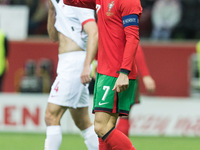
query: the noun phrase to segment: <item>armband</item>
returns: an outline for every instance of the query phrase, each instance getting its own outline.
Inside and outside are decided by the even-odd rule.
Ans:
[[[131,14],[131,15],[124,16],[122,17],[123,25],[124,28],[128,26],[135,25],[135,26],[139,26],[139,16],[135,14]]]

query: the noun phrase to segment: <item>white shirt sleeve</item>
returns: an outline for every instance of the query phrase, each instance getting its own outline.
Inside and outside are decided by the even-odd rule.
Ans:
[[[94,20],[95,22],[94,10],[92,9],[84,8],[74,7],[74,12],[81,23],[83,26],[84,24],[84,23],[91,20],[91,21]]]

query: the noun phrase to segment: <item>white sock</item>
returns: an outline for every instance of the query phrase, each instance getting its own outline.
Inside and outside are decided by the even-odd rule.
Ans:
[[[57,125],[55,126],[48,126],[46,132],[45,146],[45,150],[59,150],[59,148],[61,144],[62,139],[62,135],[61,126]]]
[[[82,133],[83,138],[84,136],[86,147],[87,145],[88,150],[99,150],[99,146],[98,137],[95,132],[94,129],[94,125],[90,126],[90,127],[86,129],[81,131]]]

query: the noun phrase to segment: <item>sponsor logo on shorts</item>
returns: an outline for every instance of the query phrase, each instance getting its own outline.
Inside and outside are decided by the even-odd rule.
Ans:
[[[99,102],[100,107],[102,105],[108,104],[110,102],[105,102],[103,103]]]

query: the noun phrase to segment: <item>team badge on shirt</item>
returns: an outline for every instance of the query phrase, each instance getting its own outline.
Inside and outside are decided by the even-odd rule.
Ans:
[[[108,4],[108,11],[106,13],[107,16],[112,16],[114,14],[111,12],[111,8],[112,9],[114,5],[114,1],[112,1],[112,2]]]

